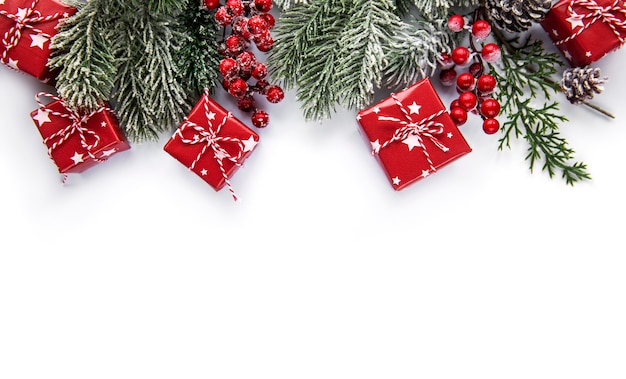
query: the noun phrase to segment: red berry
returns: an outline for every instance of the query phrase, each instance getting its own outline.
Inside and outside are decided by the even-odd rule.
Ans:
[[[254,4],[256,9],[260,12],[268,12],[271,10],[272,6],[272,0],[254,0]]]
[[[236,78],[230,82],[230,84],[228,88],[228,92],[233,96],[238,98],[244,96],[247,92],[247,85],[246,81],[240,78]]]
[[[248,28],[250,32],[254,35],[259,35],[269,30],[268,25],[264,18],[259,15],[255,15],[251,17],[250,17],[248,21]]]
[[[240,0],[226,0],[225,6],[229,12],[233,17],[237,17],[242,15],[244,11],[244,6],[242,1]]]
[[[461,106],[460,105],[458,99],[458,98],[454,100],[453,100],[450,105],[450,109],[456,108]]]
[[[439,78],[441,83],[445,86],[451,86],[455,83],[457,76],[457,72],[452,68],[448,69],[445,69],[440,71]]]
[[[238,99],[237,103],[237,107],[241,110],[245,112],[251,111],[254,107],[255,106],[255,102],[252,96],[250,96],[246,95]]]
[[[268,73],[267,67],[265,64],[257,62],[254,67],[251,74],[254,78],[258,80],[262,79],[266,77]]]
[[[489,43],[484,45],[482,50],[481,53],[482,58],[487,62],[491,63],[496,62],[499,58],[500,60],[501,52],[500,48],[497,44],[493,43]]]
[[[492,118],[497,116],[499,114],[500,110],[500,105],[498,101],[494,99],[486,99],[481,103],[480,108],[480,113],[484,116],[488,118]]]
[[[459,75],[456,81],[457,85],[457,87],[461,92],[473,90],[475,86],[476,80],[472,74],[466,72]]]
[[[494,91],[497,83],[496,78],[489,74],[484,74],[479,77],[477,83],[477,87],[480,92],[484,94],[486,94],[490,93]]]
[[[475,109],[477,105],[477,99],[476,95],[472,92],[467,91],[469,92],[464,92],[460,94],[459,99],[458,97],[460,107],[466,110],[467,111],[471,111]]]
[[[267,52],[271,50],[273,46],[274,42],[274,40],[270,37],[256,42],[256,46],[259,51],[263,52]]]
[[[237,55],[242,52],[245,48],[246,46],[246,42],[242,38],[237,35],[231,35],[226,39],[225,44],[227,53],[231,54],[232,55]]]
[[[249,74],[251,73],[253,68],[256,63],[256,58],[254,54],[252,52],[248,51],[243,51],[237,56],[236,61],[239,65],[240,70],[245,73]]]
[[[480,19],[480,20],[475,21],[473,25],[472,26],[472,34],[476,39],[480,41],[484,40],[490,35],[491,31],[491,25],[485,20]]]
[[[482,72],[483,68],[481,64],[477,62],[475,62],[470,65],[468,70],[472,75],[476,77]]]
[[[233,33],[237,34],[238,35],[242,38],[246,40],[250,40],[251,34],[249,31],[247,23],[248,23],[248,19],[245,17],[238,17],[233,23],[232,29]]]
[[[227,78],[223,78],[222,83],[223,88],[224,88],[227,92],[230,86],[231,80]]]
[[[283,100],[284,98],[284,92],[281,87],[274,85],[267,87],[266,92],[266,96],[267,100],[271,103],[277,103]]]
[[[465,66],[470,63],[471,58],[471,54],[468,48],[461,46],[460,47],[456,47],[452,52],[452,59],[454,63],[460,66]]]
[[[460,15],[452,15],[448,20],[448,27],[451,31],[455,32],[459,32],[462,31],[465,25],[465,22],[464,18]]]
[[[465,124],[468,118],[468,114],[467,111],[460,107],[455,107],[450,109],[450,115],[453,120],[457,126],[459,126]]]
[[[257,81],[255,87],[256,91],[263,95],[266,93],[266,89],[269,87],[269,83],[267,80],[263,79]]]
[[[439,66],[442,70],[446,70],[452,68],[455,64],[450,54],[446,52],[445,52],[440,55],[440,56],[438,60],[438,64]]]
[[[218,8],[220,4],[220,1],[218,0],[204,0],[204,6],[210,10],[212,10]]]
[[[482,125],[483,131],[487,134],[494,134],[498,131],[500,127],[500,123],[494,118],[488,118],[483,121],[483,127]]]
[[[275,25],[275,19],[273,15],[269,13],[264,13],[260,15],[266,22],[268,29],[272,29]]]
[[[231,24],[233,20],[233,18],[229,13],[227,9],[223,6],[218,8],[215,14],[215,19],[219,26],[224,27],[225,27]]]
[[[258,128],[262,128],[267,126],[269,122],[269,116],[265,111],[259,110],[255,110],[251,117],[251,118],[253,125]]]
[[[232,58],[225,58],[220,61],[219,68],[220,72],[225,78],[229,78],[237,74],[239,70],[239,68],[238,64],[236,60]]]

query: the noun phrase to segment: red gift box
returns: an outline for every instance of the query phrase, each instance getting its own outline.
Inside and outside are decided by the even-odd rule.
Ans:
[[[258,135],[212,99],[206,91],[196,105],[163,148],[167,152],[205,181],[217,191],[227,185],[234,199],[237,200],[229,180],[252,152],[259,141]]]
[[[541,24],[544,29],[572,67],[583,67],[597,61],[606,55],[618,49],[624,44],[626,36],[626,10],[623,0],[561,0],[552,7]]]
[[[51,0],[5,0],[0,2],[0,60],[9,67],[29,74],[44,82],[52,79],[53,75],[48,68],[47,64],[50,53],[50,41],[57,32],[56,28],[60,20],[75,13],[76,9],[65,5],[59,1]]]
[[[427,78],[358,113],[357,118],[360,132],[372,149],[372,153],[381,165],[393,188],[399,190],[435,172],[441,168],[471,151],[470,147],[450,116],[429,79]]]
[[[129,145],[118,124],[117,118],[109,108],[103,107],[87,115],[80,115],[68,109],[62,100],[49,94],[39,93],[36,99],[41,106],[30,114],[44,140],[44,144],[48,147],[49,155],[58,167],[60,173],[79,173],[107,159],[113,154],[130,149]],[[40,99],[43,95],[55,100],[47,105],[42,104]]]

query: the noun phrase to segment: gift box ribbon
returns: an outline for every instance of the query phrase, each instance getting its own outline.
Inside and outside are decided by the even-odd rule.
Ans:
[[[70,120],[69,125],[45,138],[43,142],[47,145],[54,140],[48,149],[49,156],[52,156],[53,151],[75,134],[79,135],[81,145],[85,150],[89,157],[101,163],[107,159],[97,158],[92,152],[98,145],[100,141],[100,137],[95,131],[88,129],[85,125],[89,119],[99,112],[107,111],[112,112],[110,108],[103,106],[96,110],[88,114],[82,116],[68,107],[60,98],[48,93],[41,92],[36,95],[36,100],[41,108],[46,108],[40,97],[47,97],[55,101],[60,101],[67,112],[50,111],[50,114],[56,116]],[[87,140],[88,135],[94,141],[90,145]]]
[[[403,141],[411,135],[415,135],[418,139],[419,145],[428,163],[431,170],[435,173],[436,169],[423,142],[423,138],[427,138],[437,147],[444,152],[449,151],[449,148],[439,141],[438,136],[442,135],[444,131],[444,124],[433,120],[447,112],[443,109],[418,122],[414,121],[410,113],[404,105],[393,93],[391,97],[404,115],[406,120],[394,117],[381,115],[378,116],[379,121],[390,121],[398,125],[391,138],[381,144],[371,152],[377,155],[380,151],[393,143]]]
[[[50,15],[42,16],[40,12],[35,9],[40,0],[33,0],[28,8],[18,8],[15,14],[10,13],[6,10],[0,8],[0,14],[14,21],[14,25],[9,28],[4,34],[1,41],[4,48],[1,54],[1,61],[5,64],[8,60],[8,54],[11,49],[18,45],[24,29],[29,29],[34,33],[36,33],[49,39],[53,38],[51,36],[40,29],[34,26],[35,25],[42,22],[46,22],[59,19],[66,14],[63,12],[57,12]]]
[[[554,42],[556,46],[569,42],[581,34],[592,25],[599,21],[609,26],[622,46],[626,40],[623,35],[626,31],[626,10],[621,0],[616,0],[611,4],[604,6],[599,5],[595,0],[571,0],[567,10],[568,14],[573,15],[581,16],[580,20],[591,19],[591,21],[585,24],[573,34],[563,39]],[[589,11],[583,15],[580,15],[574,11],[574,6],[579,6]]]
[[[231,161],[237,166],[241,166],[240,159],[241,161],[244,152],[245,146],[241,139],[233,137],[219,135],[222,128],[232,116],[230,111],[223,117],[221,121],[214,126],[209,115],[210,111],[209,106],[209,93],[205,89],[205,94],[202,98],[206,121],[208,125],[208,128],[199,125],[186,117],[181,126],[176,132],[179,136],[183,144],[194,145],[205,144],[189,167],[192,171],[207,151],[212,151],[221,173],[234,200],[239,201],[227,175],[223,162],[225,159]],[[231,154],[221,146],[221,142],[235,143],[238,147],[236,155]],[[184,138],[181,130],[187,128],[188,126],[197,132],[192,139]]]

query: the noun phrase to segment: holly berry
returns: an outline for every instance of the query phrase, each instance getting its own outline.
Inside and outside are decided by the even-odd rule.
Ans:
[[[466,110],[467,111],[471,111],[475,109],[477,105],[478,101],[476,95],[472,92],[466,91],[468,92],[465,92],[461,93],[458,99],[460,107]]]
[[[466,123],[468,118],[468,114],[467,111],[459,106],[450,109],[450,115],[453,120],[457,126],[458,126],[462,125]]]
[[[454,85],[457,77],[457,72],[452,68],[448,69],[447,69],[440,71],[439,76],[439,78],[441,82],[444,86],[450,86]]]
[[[254,67],[251,74],[255,79],[259,80],[264,78],[267,76],[268,72],[266,65],[262,63],[257,62]]]
[[[226,8],[225,7],[221,7],[216,11],[215,16],[216,21],[220,27],[225,27],[231,24],[233,20],[233,18]]]
[[[452,59],[451,55],[449,53],[445,52],[439,56],[438,63],[439,67],[443,70],[446,70],[454,67],[455,63]]]
[[[258,42],[256,44],[257,49],[262,52],[267,52],[271,50],[273,46],[274,42],[273,38],[269,37]]]
[[[255,105],[255,102],[252,96],[248,95],[246,95],[238,99],[237,104],[238,108],[244,112],[248,112],[254,109]]]
[[[220,73],[226,78],[228,78],[232,77],[237,74],[239,70],[239,66],[236,60],[228,57],[221,60],[219,66]]]
[[[467,48],[463,46],[460,46],[455,48],[452,52],[452,59],[454,63],[460,66],[465,66],[470,62],[471,58],[471,53],[468,48]]]
[[[473,90],[475,86],[476,80],[472,74],[468,73],[463,73],[458,76],[456,81],[457,85],[457,88],[462,92],[469,91]]]
[[[245,40],[239,36],[237,35],[230,35],[225,41],[226,52],[232,55],[236,55],[242,52],[245,48]]]
[[[255,127],[259,128],[263,128],[267,126],[269,122],[269,116],[265,111],[256,109],[253,113],[251,117],[252,123]]]
[[[272,6],[272,1],[270,0],[255,0],[254,2],[255,8],[260,12],[264,12],[262,13],[268,12],[271,10]]]
[[[239,65],[240,69],[243,73],[251,74],[253,68],[256,63],[256,57],[252,52],[248,51],[243,51],[237,56],[236,61]]]
[[[501,53],[500,47],[497,44],[493,43],[488,43],[483,46],[481,53],[482,58],[486,61],[486,62],[491,63],[495,62],[500,59]]]
[[[258,35],[262,34],[267,31],[269,29],[266,21],[261,16],[257,15],[253,16],[248,19],[248,28],[250,32],[254,35]]]
[[[479,41],[485,40],[490,34],[491,32],[491,27],[490,23],[485,20],[479,19],[474,22],[472,26],[472,35]]]
[[[237,98],[243,97],[247,92],[248,88],[246,81],[241,78],[236,78],[230,82],[228,89],[229,94]]]
[[[210,10],[212,10],[217,9],[220,5],[220,1],[218,0],[204,0],[203,2],[206,8]]]
[[[238,17],[242,15],[244,11],[244,5],[242,1],[240,0],[226,0],[225,6],[229,13],[234,17]]]
[[[271,103],[277,103],[283,100],[284,98],[284,92],[281,87],[274,85],[270,86],[266,89],[266,96],[267,100]]]
[[[496,78],[489,74],[483,74],[478,78],[477,83],[477,89],[483,94],[488,94],[493,92],[494,91],[497,84]]]
[[[269,13],[264,13],[260,15],[263,18],[267,25],[268,29],[272,29],[275,25],[275,19],[273,15]]]
[[[496,100],[491,98],[483,101],[480,106],[480,112],[483,116],[488,118],[492,118],[496,117],[499,113],[501,108],[499,102]]]
[[[451,31],[455,32],[459,32],[462,31],[465,25],[465,22],[464,18],[460,15],[452,15],[448,20],[448,27]]]
[[[500,125],[500,124],[498,120],[494,118],[488,118],[483,121],[483,126],[482,124],[483,131],[487,134],[494,134],[499,131]]]
[[[482,65],[478,62],[475,62],[471,64],[468,69],[469,73],[476,77],[483,71],[483,69]]]

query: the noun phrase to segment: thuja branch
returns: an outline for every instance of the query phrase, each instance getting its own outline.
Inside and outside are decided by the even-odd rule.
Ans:
[[[508,115],[508,120],[503,123],[502,130],[503,135],[499,141],[499,150],[510,146],[511,138],[523,138],[529,143],[528,154],[525,159],[529,161],[531,172],[540,160],[545,161],[542,167],[552,178],[559,170],[567,184],[572,185],[578,181],[591,178],[584,163],[573,161],[574,150],[569,147],[567,141],[560,134],[558,129],[560,124],[567,121],[566,117],[558,113],[558,103],[550,98],[561,89],[548,78],[556,72],[560,61],[558,54],[546,53],[540,41],[528,39],[510,49],[502,49],[502,57],[499,65],[491,65],[491,71],[501,85],[495,95],[502,105],[502,113]],[[542,99],[546,100],[543,106],[534,104]],[[528,66],[533,67],[532,71],[526,70]]]

